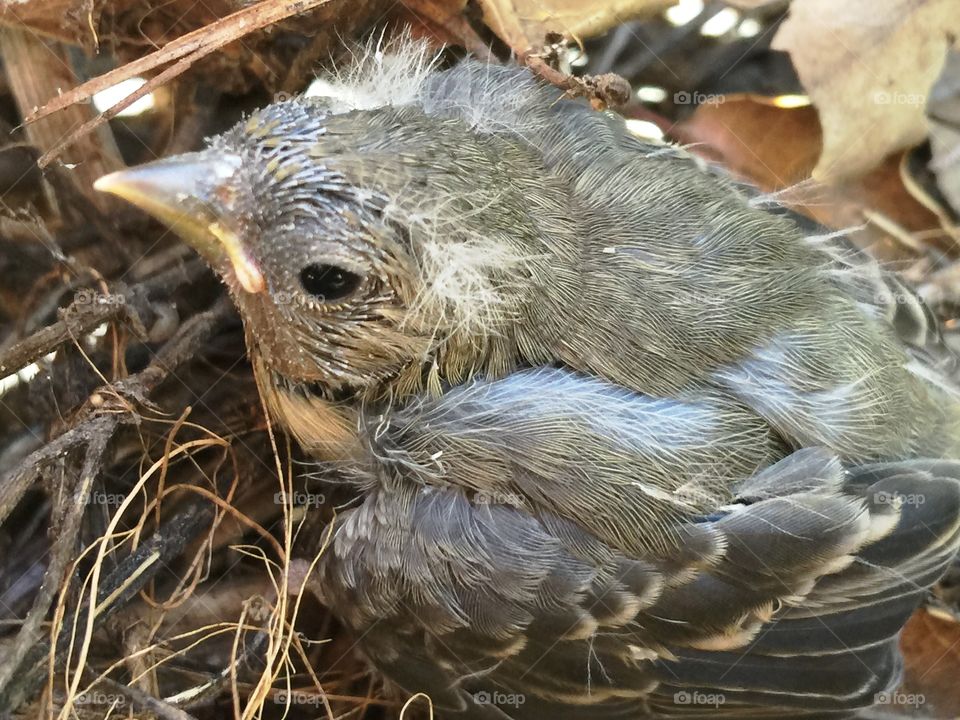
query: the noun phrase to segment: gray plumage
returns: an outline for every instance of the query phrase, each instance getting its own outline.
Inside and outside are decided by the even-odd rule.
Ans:
[[[268,407],[337,480],[355,485],[360,503],[340,515],[313,587],[359,637],[368,659],[408,692],[426,691],[443,713],[462,718],[595,718],[677,714],[746,716],[833,715],[869,705],[899,680],[898,632],[931,583],[943,573],[960,541],[960,398],[947,371],[954,366],[931,315],[904,285],[835,236],[807,237],[793,219],[678,149],[646,145],[628,134],[621,119],[561,98],[520,69],[468,63],[434,73],[420,50],[397,59],[375,53],[361,62],[375,66],[332,85],[328,98],[290,100],[265,108],[200,152],[104,180],[156,188],[154,200],[133,199],[183,232],[224,276],[244,317],[251,357]],[[188,228],[157,204],[166,192],[198,222]],[[215,168],[169,182],[178,169]],[[375,84],[377,71],[391,78],[389,89]],[[208,230],[229,252],[201,237]]]

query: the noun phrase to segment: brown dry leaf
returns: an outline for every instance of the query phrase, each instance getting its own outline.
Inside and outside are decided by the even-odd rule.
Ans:
[[[674,0],[479,0],[485,23],[506,43],[519,54],[543,46],[546,32],[558,32],[573,38],[584,38],[599,34],[618,24],[643,16],[650,16],[674,4]]]
[[[960,34],[960,17],[955,0],[849,0],[841,5],[832,0],[793,0],[789,17],[779,30],[772,47],[789,52],[801,80],[818,110],[824,135],[823,151],[812,176],[821,181],[836,181],[864,174],[890,153],[922,141],[928,132],[924,111],[927,95],[943,66],[950,43]]]
[[[957,717],[960,712],[960,698],[956,690],[956,679],[960,670],[960,625],[955,618],[935,609],[920,609],[915,613],[902,632],[900,644],[904,657],[905,675],[901,693],[908,697],[912,695],[923,717]]]
[[[93,39],[94,34],[91,30],[94,26],[99,12],[91,2],[88,9],[85,13],[83,0],[28,0],[24,2],[16,0],[0,0],[0,24],[14,28],[27,27],[34,31],[69,42],[81,43]],[[87,22],[81,28],[80,17]],[[73,18],[79,19],[75,24],[68,21]]]
[[[815,110],[809,107],[785,109],[749,99],[720,98],[715,102],[699,105],[691,117],[673,128],[671,134],[682,143],[693,145],[692,151],[702,153],[723,164],[735,174],[748,179],[762,189],[768,191],[779,190],[806,180],[821,150],[821,133]]]

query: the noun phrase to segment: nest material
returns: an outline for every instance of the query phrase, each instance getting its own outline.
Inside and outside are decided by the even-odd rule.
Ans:
[[[311,596],[297,592],[310,561],[320,550],[336,494],[295,473],[297,459],[285,439],[270,432],[246,359],[240,321],[217,278],[165,229],[91,191],[91,181],[103,171],[192,148],[274,96],[296,71],[309,80],[319,60],[342,49],[342,38],[382,17],[383,1],[323,6],[226,45],[221,53],[190,56],[186,75],[153,96],[158,106],[149,118],[127,120],[69,137],[78,126],[96,119],[89,105],[75,105],[16,132],[17,142],[0,149],[0,181],[7,180],[0,219],[0,378],[5,378],[0,409],[0,707],[18,717],[242,717],[261,709],[263,717],[361,716],[386,702],[330,616]],[[89,46],[90,34],[73,22],[80,17],[96,25],[100,48],[113,50],[117,62],[146,55],[160,44],[198,28],[206,41],[215,36],[217,17],[244,7],[160,2],[144,15],[142,3],[98,3],[60,11],[56,26],[27,15],[38,3],[19,8],[35,29]],[[105,68],[68,46],[20,28],[3,29],[4,113],[12,125],[78,81],[64,69],[91,76]],[[35,171],[39,156],[58,150],[43,176]],[[293,502],[323,493],[330,501],[297,506]]]

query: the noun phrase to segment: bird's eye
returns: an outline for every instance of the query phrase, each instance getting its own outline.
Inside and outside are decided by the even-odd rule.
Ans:
[[[337,266],[325,264],[310,264],[302,269],[300,275],[301,285],[306,292],[323,302],[337,301],[346,297],[356,290],[362,280],[361,276]]]

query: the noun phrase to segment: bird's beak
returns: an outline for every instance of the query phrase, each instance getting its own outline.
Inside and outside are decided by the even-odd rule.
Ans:
[[[231,228],[230,218],[235,216],[235,202],[229,181],[241,166],[239,156],[222,153],[197,152],[160,160],[103,176],[94,183],[95,190],[111,193],[142,209],[169,227],[194,248],[216,269],[223,269],[228,260],[241,287],[248,292],[255,293],[265,291],[266,283],[257,265],[244,248],[240,238]]]

